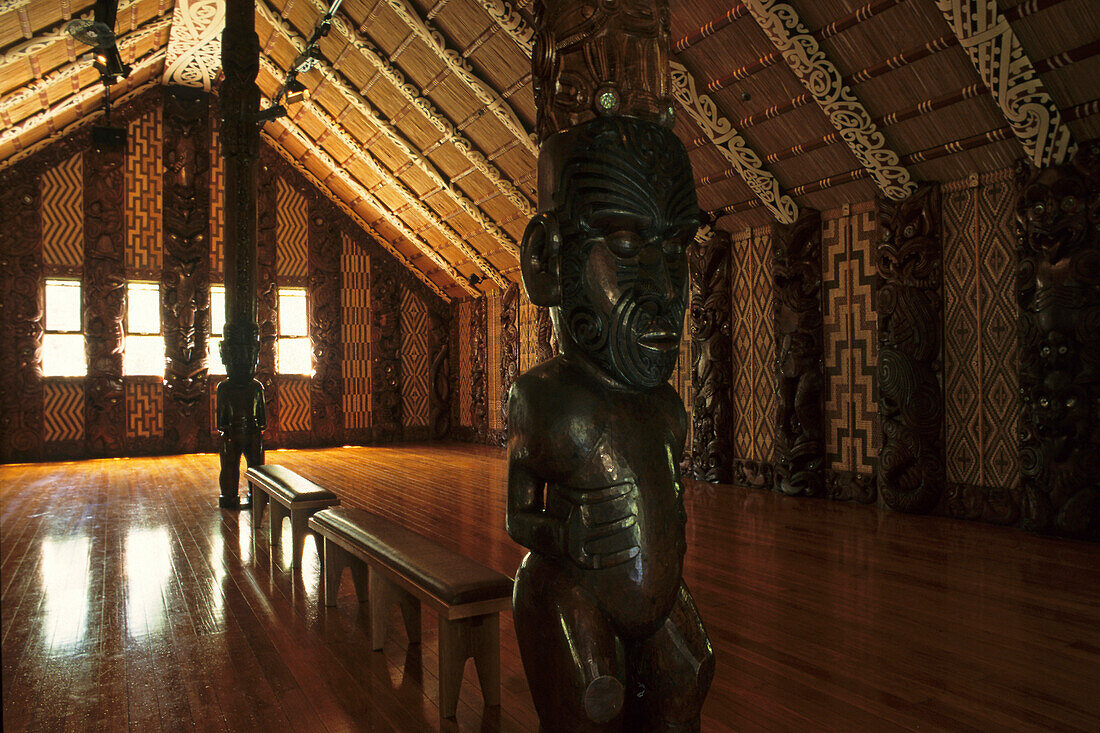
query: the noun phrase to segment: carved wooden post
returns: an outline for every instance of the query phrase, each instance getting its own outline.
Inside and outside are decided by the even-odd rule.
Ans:
[[[944,403],[942,385],[942,254],[940,192],[935,184],[922,184],[915,193],[900,202],[878,199],[878,216],[883,236],[877,250],[876,306],[879,330],[878,388],[884,441],[879,456],[878,482],[884,499],[891,508],[909,512],[928,512],[939,502],[945,485],[944,431]]]
[[[207,397],[206,344],[209,331],[210,203],[210,131],[208,96],[183,87],[170,87],[165,90],[164,107],[163,231],[165,236],[161,284],[166,360],[164,381],[165,447],[182,453],[206,449],[209,442],[209,401]]]
[[[123,319],[125,297],[124,232],[124,149],[89,149],[84,158],[85,243],[83,285],[85,346],[88,360],[88,371],[85,383],[85,438],[87,453],[92,456],[121,453],[124,445],[125,405],[122,375]]]
[[[825,452],[823,436],[824,407],[823,324],[821,294],[822,276],[820,212],[810,209],[803,209],[798,220],[790,225],[772,224],[772,238],[774,261],[774,316],[778,397],[775,454],[775,487],[784,493],[794,495],[820,496],[823,492]]]
[[[732,253],[729,233],[717,229],[707,241],[694,243],[689,249],[691,299],[690,310],[692,343],[691,347],[694,395],[692,414],[692,468],[695,479],[718,483],[731,483],[733,476],[731,439],[732,429],[732,347],[730,325],[732,302],[730,295],[730,260]]]
[[[257,313],[259,337],[259,348],[255,377],[263,385],[267,423],[263,440],[277,444],[281,424],[278,387],[275,377],[276,367],[275,363],[278,315],[278,290],[276,280],[276,206],[277,168],[281,162],[277,154],[269,147],[265,146],[260,149],[260,174],[258,180],[257,213],[257,246],[256,251],[257,273]]]
[[[336,212],[330,203],[313,198],[309,205],[310,332],[313,351],[314,374],[311,383],[312,430],[315,441],[328,446],[343,441],[343,380],[341,368],[342,346],[341,288],[342,282],[340,267],[341,239],[340,232],[335,224]]]
[[[397,277],[393,266],[386,257],[371,257],[371,317],[373,324],[373,341],[371,351],[372,427],[373,439],[380,442],[394,442],[402,436],[403,406],[400,388],[401,382],[401,359],[400,352],[401,336],[399,312],[400,297],[397,288]]]
[[[501,400],[500,398],[503,443],[507,444],[508,428],[508,414],[507,405],[509,392],[519,372],[519,360],[520,344],[518,324],[520,295],[519,284],[512,283],[503,294],[500,320],[501,338]]]
[[[1077,536],[1100,537],[1100,361],[1100,140],[1083,144],[1071,164],[1043,169],[1029,176],[1016,210],[1020,250],[1018,277],[1020,381],[1022,403],[1020,452],[1023,477],[1022,517],[1025,528]]]
[[[246,0],[228,0],[222,46],[222,62],[225,78],[221,90],[221,139],[227,194],[225,198],[225,251],[226,320],[222,354],[230,377],[219,385],[217,396],[218,426],[222,434],[221,507],[238,508],[237,479],[240,454],[244,451],[250,465],[263,462],[262,433],[266,423],[262,385],[253,379],[259,345],[256,296],[256,214],[257,188],[256,167],[259,151],[259,133],[256,119],[259,109],[259,90],[255,82],[259,69],[259,43],[255,32],[254,3]]]
[[[471,419],[476,442],[488,442],[487,384],[487,300],[483,295],[474,302],[471,323],[471,402]]]

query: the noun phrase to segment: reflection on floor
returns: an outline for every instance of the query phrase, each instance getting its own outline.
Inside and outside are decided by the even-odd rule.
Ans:
[[[475,672],[468,666],[456,720],[438,718],[435,619],[424,613],[424,644],[408,645],[401,624],[393,623],[382,653],[370,652],[368,621],[346,576],[337,609],[320,604],[317,548],[308,541],[301,573],[288,572],[290,532],[270,555],[265,538],[252,547],[250,513],[217,510],[217,456],[199,455],[0,467],[0,510],[3,720],[5,730],[122,729],[313,730],[534,730],[537,726],[508,615],[502,617],[502,707],[483,710]],[[704,730],[1099,730],[1100,720],[1100,546],[1030,536],[1013,530],[737,489],[688,483],[689,551],[685,572],[715,646],[719,668],[705,711]],[[388,516],[511,575],[523,553],[503,532],[505,471],[502,450],[457,444],[271,452],[268,461],[283,464],[336,491],[345,502]]]

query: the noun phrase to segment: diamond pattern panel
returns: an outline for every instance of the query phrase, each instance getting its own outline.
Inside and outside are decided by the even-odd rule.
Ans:
[[[401,340],[402,375],[401,389],[405,426],[426,426],[428,422],[429,366],[429,351],[428,347],[429,325],[427,309],[420,299],[407,290],[403,290],[401,297]]]
[[[160,381],[125,382],[126,416],[126,438],[154,438],[163,436],[163,388]]]
[[[535,326],[537,309],[525,296],[521,294],[518,317],[518,324],[520,340],[519,369],[521,374],[526,372],[536,364],[536,331]]]
[[[742,231],[732,236],[733,257],[731,297],[732,301],[731,329],[733,342],[733,445],[736,458],[767,463],[772,460],[775,429],[775,409],[774,340],[772,336],[772,273],[769,227]]]
[[[277,275],[284,284],[303,283],[308,275],[308,200],[281,177],[276,185],[276,259]]]
[[[62,441],[80,441],[84,439],[84,385],[82,381],[45,380],[43,384],[44,398],[44,439],[46,443]]]
[[[299,432],[307,432],[311,430],[310,402],[310,379],[287,378],[279,381],[279,406],[282,431],[290,433]]]
[[[41,181],[41,209],[43,252],[43,261],[46,266],[81,267],[83,260],[84,243],[83,218],[83,155],[78,153],[59,165],[49,168],[43,173]]]
[[[139,277],[160,276],[162,265],[162,227],[163,149],[162,112],[159,106],[130,122],[128,133],[129,137],[124,173],[126,193],[125,211],[127,244],[125,254],[125,266],[129,275]]]
[[[345,233],[341,254],[341,268],[344,286],[341,291],[342,309],[343,350],[341,367],[344,387],[343,406],[345,425],[346,429],[364,429],[370,426],[370,280],[370,257]]]

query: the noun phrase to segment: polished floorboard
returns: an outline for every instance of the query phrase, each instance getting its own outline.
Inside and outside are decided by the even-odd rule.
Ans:
[[[382,652],[370,652],[367,609],[358,605],[346,574],[336,609],[320,601],[317,553],[308,542],[302,572],[288,572],[289,543],[270,554],[265,538],[252,546],[250,512],[217,510],[217,456],[191,455],[0,466],[0,515],[3,729],[9,731],[117,730],[532,731],[538,727],[508,613],[501,617],[502,706],[484,710],[473,665],[468,665],[456,719],[439,718],[435,618],[425,612],[423,644],[409,646],[400,623],[393,623]],[[1028,535],[1017,530],[688,482],[689,546],[685,574],[715,647],[718,671],[704,710],[704,731],[931,731],[1100,730],[1100,546]],[[270,452],[267,461],[288,466],[340,494],[344,502],[390,517],[511,575],[524,552],[504,534],[505,461],[500,449],[453,443]]]

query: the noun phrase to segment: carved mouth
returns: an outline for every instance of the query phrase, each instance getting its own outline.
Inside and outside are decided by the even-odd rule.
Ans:
[[[644,347],[659,351],[669,351],[678,348],[680,339],[678,335],[673,332],[664,330],[656,330],[645,333],[639,337],[640,344]]]

